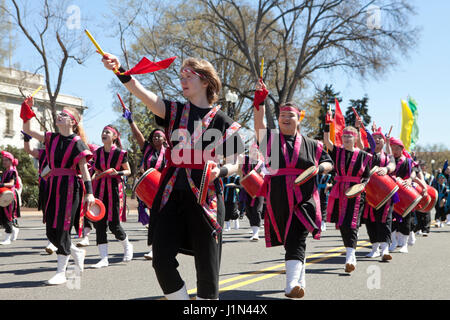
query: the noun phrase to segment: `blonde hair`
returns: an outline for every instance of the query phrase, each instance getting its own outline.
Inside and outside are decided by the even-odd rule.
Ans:
[[[85,133],[84,129],[81,124],[82,118],[80,114],[77,109],[70,107],[65,107],[63,108],[71,112],[71,114],[75,117],[77,124],[76,123],[73,127],[73,132],[79,136],[80,136],[81,139],[87,146],[88,142],[87,137]]]
[[[353,132],[356,134],[358,134],[358,130],[354,127],[352,126],[348,126],[344,128],[344,132],[345,130]]]
[[[209,62],[203,59],[192,58],[188,58],[183,61],[181,69],[188,67],[192,68],[196,72],[201,75],[201,80],[207,82],[208,86],[206,91],[207,99],[210,104],[213,104],[219,100],[219,94],[222,88],[221,80],[219,78],[216,70],[213,65]]]

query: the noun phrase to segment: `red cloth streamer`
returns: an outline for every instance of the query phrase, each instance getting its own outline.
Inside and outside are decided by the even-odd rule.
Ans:
[[[258,112],[259,110],[259,106],[264,102],[268,95],[268,90],[263,86],[260,90],[256,90],[255,93],[253,105],[256,109]],[[262,79],[259,79],[260,83],[262,84]]]
[[[120,74],[123,75],[144,74],[153,72],[165,69],[169,67],[174,61],[177,57],[176,56],[157,62],[153,62],[149,60],[145,57],[135,66],[129,70]]]
[[[22,103],[21,107],[20,118],[25,122],[26,122],[36,116],[34,112],[31,108],[27,103],[26,100]]]
[[[338,100],[335,97],[335,115],[334,119],[335,127],[335,145],[338,146],[342,146],[342,139],[343,131],[345,127],[345,119],[340,108]]]

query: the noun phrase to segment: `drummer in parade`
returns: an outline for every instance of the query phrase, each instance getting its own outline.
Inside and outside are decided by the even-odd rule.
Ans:
[[[84,268],[85,251],[76,247],[71,241],[70,231],[73,225],[77,225],[80,237],[82,231],[83,207],[89,209],[95,202],[92,186],[91,177],[88,170],[87,162],[93,156],[87,145],[87,140],[81,123],[82,118],[76,109],[65,107],[57,116],[56,124],[60,133],[47,132],[43,133],[32,129],[30,122],[36,116],[32,110],[33,99],[29,98],[26,104],[22,104],[23,124],[23,131],[34,138],[45,144],[47,159],[50,165],[51,173],[49,179],[49,190],[45,205],[46,230],[48,239],[57,247],[57,270],[55,275],[46,282],[50,285],[59,285],[67,282],[66,271],[70,256],[75,260],[76,272],[80,275]],[[79,221],[74,221],[76,216],[80,217]],[[69,196],[61,197],[62,193]]]
[[[412,188],[412,183],[416,178],[416,174],[414,170],[412,170],[414,163],[413,159],[407,153],[401,140],[393,137],[390,137],[387,141],[387,152],[393,155],[395,159],[396,166],[395,170],[391,174],[393,177],[402,179],[401,183],[404,187],[407,190]],[[394,213],[392,231],[391,237],[392,241],[389,251],[393,252],[399,245],[401,253],[408,253],[408,240],[412,227],[412,221],[411,223],[412,215],[408,212],[399,212],[394,204]],[[400,194],[400,201],[402,200]],[[424,192],[426,192],[425,188]]]
[[[264,118],[265,114],[264,100],[269,95],[264,82],[260,79],[255,93],[254,108],[254,128],[261,153],[265,156],[265,166],[267,173],[264,178],[264,184],[262,192],[267,202],[267,210],[264,217],[266,247],[284,246],[286,251],[285,256],[286,278],[285,295],[290,298],[301,298],[305,295],[306,279],[305,273],[306,267],[306,238],[310,232],[315,239],[320,239],[322,217],[320,209],[320,201],[315,176],[317,174],[326,174],[332,170],[333,164],[322,143],[300,134],[300,125],[304,115],[298,106],[293,103],[285,103],[280,106],[280,112],[278,120],[279,130],[271,130],[267,128]],[[310,168],[314,169],[306,181],[302,181],[303,185],[295,185],[295,179]]]
[[[366,226],[369,239],[372,244],[372,251],[366,256],[370,258],[382,257],[382,261],[388,261],[392,259],[392,257],[389,253],[389,247],[391,240],[392,213],[393,209],[392,200],[390,199],[383,205],[377,209],[371,206],[367,201],[368,196],[366,193],[366,201],[364,207],[363,221]],[[392,173],[395,169],[395,160],[393,156],[387,154],[384,150],[386,139],[380,126],[375,132],[371,133],[375,143],[372,161],[370,167],[374,170],[373,174],[384,176]],[[360,128],[362,125],[361,119],[357,119],[356,126],[358,132],[359,142],[361,139]],[[363,145],[360,141],[357,145]],[[393,197],[392,193],[388,196]]]
[[[99,148],[95,151],[95,163],[94,165],[95,173],[93,177],[93,188],[95,197],[103,202],[105,209],[105,215],[101,220],[94,223],[96,230],[97,244],[100,256],[100,261],[92,267],[97,269],[109,266],[108,255],[107,227],[114,234],[115,238],[121,242],[124,250],[123,262],[128,262],[132,260],[133,256],[133,246],[130,242],[126,233],[120,223],[126,221],[126,196],[124,184],[122,178],[131,174],[130,168],[128,162],[128,155],[126,150],[122,149],[120,134],[116,128],[112,125],[108,125],[103,128],[102,137],[103,146]]]
[[[38,173],[39,175],[38,179],[39,187],[38,206],[38,210],[41,210],[43,214],[43,221],[45,224],[44,207],[45,200],[47,196],[48,190],[47,177],[48,179],[47,173],[50,173],[47,160],[45,149],[35,149],[30,146],[30,141],[32,138],[31,136],[22,131],[22,133],[24,136],[24,150],[30,155],[34,158],[38,160]],[[45,249],[48,254],[52,254],[58,250],[49,240]]]
[[[153,266],[159,283],[167,299],[189,299],[186,286],[177,269],[178,264],[176,257],[179,252],[194,255],[197,275],[197,299],[218,299],[219,288],[218,284],[222,242],[222,230],[224,218],[224,206],[222,194],[223,187],[217,178],[227,176],[237,172],[239,165],[228,162],[219,168],[217,158],[204,152],[210,143],[201,139],[208,129],[213,129],[224,136],[216,140],[212,147],[216,152],[215,156],[221,155],[226,159],[243,152],[243,142],[239,152],[238,143],[227,143],[227,140],[234,141],[240,138],[237,132],[240,126],[227,116],[218,106],[214,106],[221,88],[221,82],[214,67],[206,60],[190,58],[183,61],[180,73],[180,81],[187,103],[164,100],[146,89],[135,79],[130,76],[119,75],[119,79],[131,93],[138,97],[156,116],[157,123],[166,129],[171,158],[161,176],[163,180],[153,203],[149,226],[149,241],[153,250]],[[117,58],[106,53],[103,59],[105,68],[122,70]],[[200,164],[196,159],[196,153],[202,154]],[[202,121],[204,126],[193,126],[196,121]],[[180,149],[185,157],[180,159]],[[185,161],[187,155],[189,159]]]
[[[152,168],[162,172],[166,164],[165,154],[167,146],[167,139],[163,130],[157,128],[151,131],[147,139],[144,136],[137,126],[132,117],[132,112],[124,107],[123,117],[128,121],[134,138],[138,144],[143,155],[139,169],[140,173],[144,173],[148,170]],[[145,226],[149,225],[150,210],[142,200],[138,198],[138,221]],[[153,253],[151,249],[148,253],[144,254],[144,258],[148,260],[153,260]]]
[[[341,234],[342,239],[346,248],[345,272],[350,273],[356,269],[356,248],[361,217],[364,209],[364,201],[361,196],[364,186],[369,177],[370,167],[372,156],[366,152],[355,147],[356,141],[358,137],[358,131],[352,126],[344,128],[342,137],[343,147],[339,147],[334,145],[330,138],[329,124],[326,124],[324,134],[324,143],[335,165],[336,174],[335,179],[336,183],[333,187],[329,196],[327,211],[327,221],[335,223]],[[358,188],[354,194],[347,197],[346,192],[352,188]],[[332,119],[332,111],[328,110],[327,119]]]
[[[2,161],[2,165],[4,169],[0,182],[0,201],[3,203],[0,207],[0,224],[4,226],[5,230],[5,239],[0,244],[1,245],[10,245],[12,241],[17,240],[19,229],[18,227],[14,225],[14,220],[18,217],[20,217],[20,207],[18,199],[18,195],[16,189],[20,186],[18,181],[19,177],[16,167],[18,164],[18,160],[10,152],[2,151],[1,153]]]

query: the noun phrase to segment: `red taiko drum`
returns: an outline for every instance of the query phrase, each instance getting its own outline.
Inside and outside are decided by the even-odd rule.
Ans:
[[[101,220],[102,220],[105,215],[105,207],[102,201],[98,199],[95,199],[95,203],[94,203],[89,210],[86,210],[86,215],[89,220],[93,222],[97,222]]]
[[[381,208],[385,204],[389,201],[398,190],[399,188],[395,181],[388,175],[381,176],[377,174],[379,167],[374,167],[370,173],[370,179],[366,186],[365,190],[366,194],[366,200],[369,205],[377,210]]]
[[[428,206],[431,201],[431,197],[427,195],[426,197],[422,197],[421,201],[418,204],[414,209],[415,210],[421,211]],[[413,186],[417,191],[421,196],[423,192],[423,187],[419,184],[417,183],[413,183]]]
[[[394,205],[394,211],[403,216],[404,217],[408,215],[419,203],[422,199],[422,196],[412,187],[404,187],[402,178],[397,178],[397,184],[399,188],[398,193],[399,199],[400,201]]]
[[[425,213],[430,212],[435,206],[438,199],[438,193],[436,189],[432,187],[427,185],[427,190],[428,196],[430,199],[430,203],[429,201],[428,205],[421,209],[418,209],[418,211]]]
[[[145,203],[148,208],[152,208],[153,201],[158,191],[159,184],[161,176],[161,173],[157,170],[153,168],[150,168],[141,176],[137,183],[135,187],[135,192],[138,198]]]
[[[13,202],[14,198],[14,194],[12,190],[10,188],[6,187],[2,187],[1,189],[0,187],[0,206],[2,207],[6,207],[10,205]]]
[[[218,165],[213,161],[208,160],[205,164],[202,176],[201,184],[199,190],[199,194],[198,203],[203,206],[206,202],[208,191],[209,185],[211,181],[211,170]]]
[[[264,183],[264,179],[257,171],[253,170],[245,176],[240,182],[240,183],[244,188],[247,193],[253,198],[257,197]]]

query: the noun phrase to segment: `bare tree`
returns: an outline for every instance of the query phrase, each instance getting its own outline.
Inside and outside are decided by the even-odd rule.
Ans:
[[[64,72],[71,60],[81,65],[88,56],[88,52],[83,50],[81,32],[77,29],[71,29],[66,26],[67,18],[66,11],[68,6],[66,1],[45,0],[41,0],[40,6],[41,10],[38,15],[29,15],[26,8],[31,6],[24,1],[10,0],[11,7],[3,6],[1,7],[12,18],[13,22],[19,30],[31,44],[40,58],[41,64],[36,67],[36,73],[43,69],[45,84],[49,99],[49,107],[52,117],[51,128],[56,131],[57,100],[63,81]],[[34,0],[33,5],[37,4]]]

